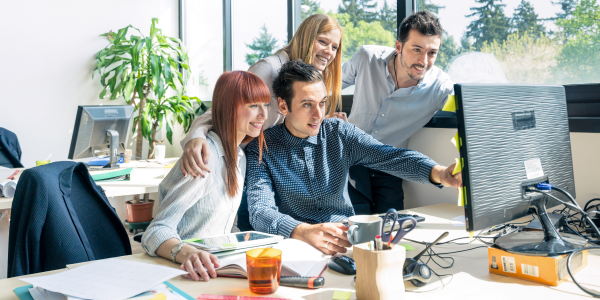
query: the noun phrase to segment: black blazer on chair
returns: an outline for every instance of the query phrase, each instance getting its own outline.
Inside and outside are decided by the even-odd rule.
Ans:
[[[101,188],[95,184],[84,164],[72,162],[56,162],[25,170],[21,176],[13,199],[9,237],[8,277],[18,276],[64,268],[68,264],[70,264],[132,254],[127,232]]]
[[[20,161],[21,157],[21,149],[16,135],[12,132],[6,129],[0,127],[0,150],[0,154],[8,159],[12,166],[8,165],[2,165],[3,167],[14,168],[24,168]]]

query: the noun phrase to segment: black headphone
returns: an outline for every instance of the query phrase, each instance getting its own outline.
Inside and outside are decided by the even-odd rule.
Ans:
[[[445,232],[432,243],[427,246],[423,251],[413,258],[406,258],[403,268],[403,281],[410,281],[414,285],[418,287],[425,286],[431,278],[432,272],[430,268],[424,263],[419,261],[422,255],[426,253],[430,248],[436,244],[442,239],[448,236],[449,232]]]

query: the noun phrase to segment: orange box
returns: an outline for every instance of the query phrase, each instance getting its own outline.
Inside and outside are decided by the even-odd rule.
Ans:
[[[529,256],[511,253],[502,250],[491,246],[488,250],[488,263],[490,273],[502,275],[550,285],[557,286],[569,278],[569,274],[567,270],[567,261],[568,255],[548,257],[542,256]],[[588,265],[588,255],[587,250],[579,253],[573,258],[571,264],[577,268],[571,270],[574,274]]]

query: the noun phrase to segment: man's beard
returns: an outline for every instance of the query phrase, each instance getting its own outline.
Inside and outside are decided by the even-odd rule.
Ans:
[[[401,49],[400,59],[401,65],[407,73],[408,75],[412,80],[419,81],[424,77],[426,72],[429,70],[428,65],[424,66],[420,64],[414,64],[409,67],[403,58],[403,45]],[[419,77],[418,75],[414,76],[412,75],[410,71],[415,66],[420,67],[424,69],[424,73]]]

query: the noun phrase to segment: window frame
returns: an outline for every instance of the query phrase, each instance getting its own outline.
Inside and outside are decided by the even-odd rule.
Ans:
[[[564,85],[566,93],[567,107],[573,107],[568,112],[569,116],[570,132],[577,132],[600,133],[600,98],[592,95],[600,95],[600,83],[592,84]],[[232,0],[223,0],[223,6],[224,54],[223,71],[232,71]],[[288,40],[291,40],[301,22],[301,0],[287,0],[287,23]],[[457,128],[456,113],[438,111],[433,117],[425,126],[432,128]],[[397,21],[402,20],[412,13],[416,8],[416,0],[397,0]],[[185,23],[184,14],[186,0],[179,0],[179,36],[184,44]],[[343,105],[341,110],[349,114],[350,112],[354,95],[342,95],[342,101]],[[593,111],[592,115],[578,115],[584,111]]]

